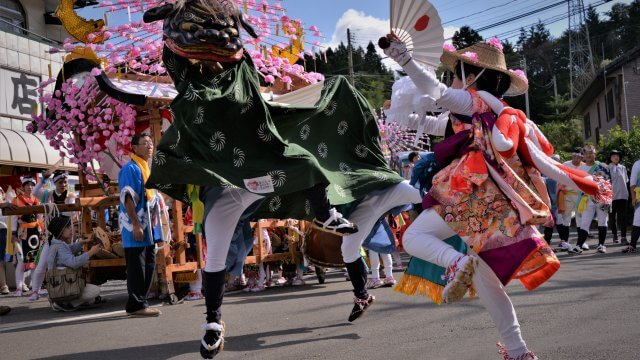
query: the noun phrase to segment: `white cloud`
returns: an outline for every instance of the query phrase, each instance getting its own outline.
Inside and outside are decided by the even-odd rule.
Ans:
[[[354,47],[362,46],[365,50],[370,40],[375,44],[379,55],[383,58],[387,56],[383,52],[377,45],[378,39],[388,33],[390,29],[390,20],[377,18],[373,16],[367,15],[364,12],[353,9],[345,11],[336,24],[335,29],[328,43],[322,44],[326,48],[336,48],[341,42],[347,45],[347,29],[350,29],[354,40]],[[459,28],[450,26],[444,28],[444,39],[451,38]],[[399,66],[392,60],[386,59],[382,61],[386,66],[392,69],[399,69]]]
[[[367,15],[364,12],[352,9],[347,9],[337,22],[330,42],[323,44],[326,48],[330,47],[335,49],[342,41],[346,46],[347,42],[347,29],[350,29],[354,40],[354,47],[362,46],[365,50],[370,40],[374,43],[379,54],[382,58],[386,56],[377,45],[378,39],[388,33],[390,28],[390,24],[389,19],[382,19]],[[395,62],[386,59],[384,62],[386,66],[395,65]]]
[[[453,37],[454,33],[460,29],[459,27],[447,26],[445,27],[444,28],[444,37],[445,39],[449,39]],[[451,43],[451,40],[448,40],[444,42]]]

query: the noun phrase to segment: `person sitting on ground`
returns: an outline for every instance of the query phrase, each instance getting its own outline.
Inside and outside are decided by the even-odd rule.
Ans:
[[[60,216],[51,219],[47,228],[50,234],[49,241],[49,252],[47,260],[48,270],[51,271],[54,265],[57,267],[68,267],[73,269],[77,269],[84,266],[89,263],[90,258],[100,250],[100,245],[95,245],[91,247],[89,251],[77,256],[73,255],[82,249],[82,242],[78,242],[71,244],[72,240],[72,234],[71,219],[66,216]],[[70,301],[66,303],[51,302],[51,306],[54,311],[73,311],[83,305],[99,304],[105,302],[100,296],[100,290],[98,286],[91,284],[86,284],[79,298]]]

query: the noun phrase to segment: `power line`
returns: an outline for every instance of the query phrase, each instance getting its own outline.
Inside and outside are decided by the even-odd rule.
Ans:
[[[479,12],[477,12],[473,14],[464,16],[454,19],[441,23],[444,25],[460,20],[476,16],[477,15],[484,13],[493,9],[499,8],[514,2],[518,1],[520,0],[511,0],[507,2],[502,4],[491,7]]]

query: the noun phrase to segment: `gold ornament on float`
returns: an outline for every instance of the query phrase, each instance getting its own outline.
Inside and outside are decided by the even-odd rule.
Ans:
[[[56,17],[60,20],[64,28],[72,37],[81,42],[87,44],[87,43],[100,44],[104,42],[104,33],[96,33],[97,32],[103,29],[105,24],[104,20],[87,20],[77,14],[74,9],[75,0],[60,0],[60,3],[55,12]],[[89,40],[89,35],[96,32],[95,38]]]

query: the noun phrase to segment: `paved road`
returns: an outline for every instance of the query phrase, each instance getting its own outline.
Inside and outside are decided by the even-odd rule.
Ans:
[[[387,288],[374,290],[378,301],[365,316],[352,325],[346,321],[351,305],[350,286],[338,272],[329,276],[326,284],[320,285],[311,277],[305,286],[268,289],[261,293],[239,293],[228,295],[223,308],[227,329],[225,351],[215,359],[362,359],[366,360],[421,359],[499,359],[494,344],[500,339],[488,315],[477,301],[438,306],[422,298],[404,296]],[[515,283],[509,285],[508,290],[517,310],[525,339],[542,359],[583,360],[638,359],[640,328],[640,255],[622,255],[619,246],[609,246],[609,254],[597,254],[593,251],[577,256],[560,255],[563,266],[553,279],[531,294]],[[79,359],[198,359],[199,326],[203,322],[204,302],[200,301],[162,307],[163,316],[152,319],[130,319],[122,311],[127,293],[121,283],[108,283],[102,288],[110,302],[103,307],[70,313],[53,313],[46,300],[28,304],[26,298],[0,297],[0,304],[13,306],[13,311],[0,319],[0,359]]]

